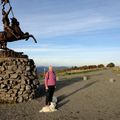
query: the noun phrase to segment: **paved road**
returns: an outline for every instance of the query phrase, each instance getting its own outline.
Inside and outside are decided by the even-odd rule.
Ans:
[[[7,105],[0,105],[0,120],[120,120],[120,75],[113,73],[109,70],[103,70],[105,71],[100,71],[87,74],[88,76],[89,74],[89,80],[85,81],[81,80],[81,75],[71,79],[69,77],[69,80],[59,81],[57,87],[55,94],[58,98],[59,101],[58,106],[58,111],[53,113],[39,113],[39,111],[44,105],[44,100],[45,100],[44,96],[26,103]],[[117,82],[113,83],[110,83],[109,80],[111,78],[115,78]]]

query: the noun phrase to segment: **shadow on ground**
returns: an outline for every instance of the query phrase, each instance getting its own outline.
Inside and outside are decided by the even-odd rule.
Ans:
[[[58,106],[56,107],[60,108],[61,107],[70,101],[71,100],[65,100],[63,103],[62,101],[70,96],[71,96],[76,93],[91,86],[97,82],[99,81],[95,81],[90,83],[89,83],[78,89],[72,92],[67,95],[63,94],[63,95],[58,96]]]
[[[57,91],[64,88],[65,87],[75,83],[78,82],[82,81],[82,77],[78,77],[70,79],[69,79],[57,81],[57,86],[55,91]],[[41,97],[45,95],[45,89],[43,84],[41,85],[40,85],[37,91],[37,98]]]
[[[90,83],[89,83],[78,89],[66,95],[64,94],[57,97],[58,99],[58,103],[57,108],[59,108],[66,104],[70,101],[69,99],[65,100],[67,98],[75,94],[80,91],[85,89],[91,86],[97,82],[99,81],[95,81]],[[65,87],[73,84],[79,82],[83,80],[82,77],[78,77],[76,78],[68,79],[60,81],[57,81],[57,86],[56,91],[57,91],[64,88]],[[38,94],[37,98],[42,97],[46,94],[45,93],[44,85],[42,85],[40,86],[38,92],[39,90],[39,96]]]
[[[57,91],[64,88],[65,87],[73,84],[77,82],[79,82],[83,80],[83,77],[81,76],[73,78],[68,78],[64,80],[61,80],[57,81],[57,85],[56,90]],[[45,89],[43,84],[41,85],[40,85],[37,91],[37,98],[41,97],[45,95]],[[93,77],[96,76],[101,76],[102,74],[99,70],[98,72],[92,75],[90,74],[92,73],[85,74],[85,76],[87,76],[89,80]],[[101,73],[98,73],[99,72]]]

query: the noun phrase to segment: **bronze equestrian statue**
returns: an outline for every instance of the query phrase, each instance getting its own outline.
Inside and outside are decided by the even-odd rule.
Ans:
[[[3,7],[2,12],[3,17],[2,20],[4,27],[4,31],[1,31],[0,34],[0,49],[3,48],[1,49],[7,48],[7,42],[11,42],[26,39],[24,40],[28,40],[30,37],[34,39],[35,43],[37,43],[37,42],[33,35],[30,35],[32,34],[22,32],[21,27],[20,29],[19,23],[15,17],[14,16],[11,20],[11,25],[8,17],[8,16],[10,12],[12,9],[11,5],[10,8],[6,13],[4,5],[8,3],[4,3]]]

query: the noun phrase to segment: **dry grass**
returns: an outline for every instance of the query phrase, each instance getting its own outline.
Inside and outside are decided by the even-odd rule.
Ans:
[[[73,70],[64,72],[56,73],[57,75],[57,80],[63,80],[70,79],[81,76],[84,74],[86,74],[94,72],[100,71],[106,68],[96,68],[98,69],[94,69],[80,70]],[[44,79],[45,78],[39,78],[40,82],[43,83]]]
[[[120,73],[120,67],[116,67],[112,68],[113,72],[118,73]]]
[[[69,75],[80,74],[92,72],[97,71],[103,70],[105,68],[100,69],[102,68],[96,68],[94,69],[79,70],[74,70],[63,72],[56,74],[59,76],[64,76]]]

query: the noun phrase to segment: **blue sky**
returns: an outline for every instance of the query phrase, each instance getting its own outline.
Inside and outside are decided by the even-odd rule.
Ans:
[[[93,64],[99,64],[101,63],[106,64],[110,62],[114,62],[118,65],[120,65],[119,60],[120,62],[120,4],[120,0],[62,0],[18,0],[20,1],[14,0],[10,0],[13,7],[14,13],[20,22],[21,27],[24,32],[28,31],[33,34],[36,38],[38,42],[36,45],[31,38],[29,41],[20,41],[8,44],[9,47],[18,51],[23,51],[24,53],[29,55],[29,57],[34,59],[36,65],[44,65],[46,66],[50,64],[60,66],[72,66],[76,65],[79,66]],[[0,28],[2,31],[2,22]]]

